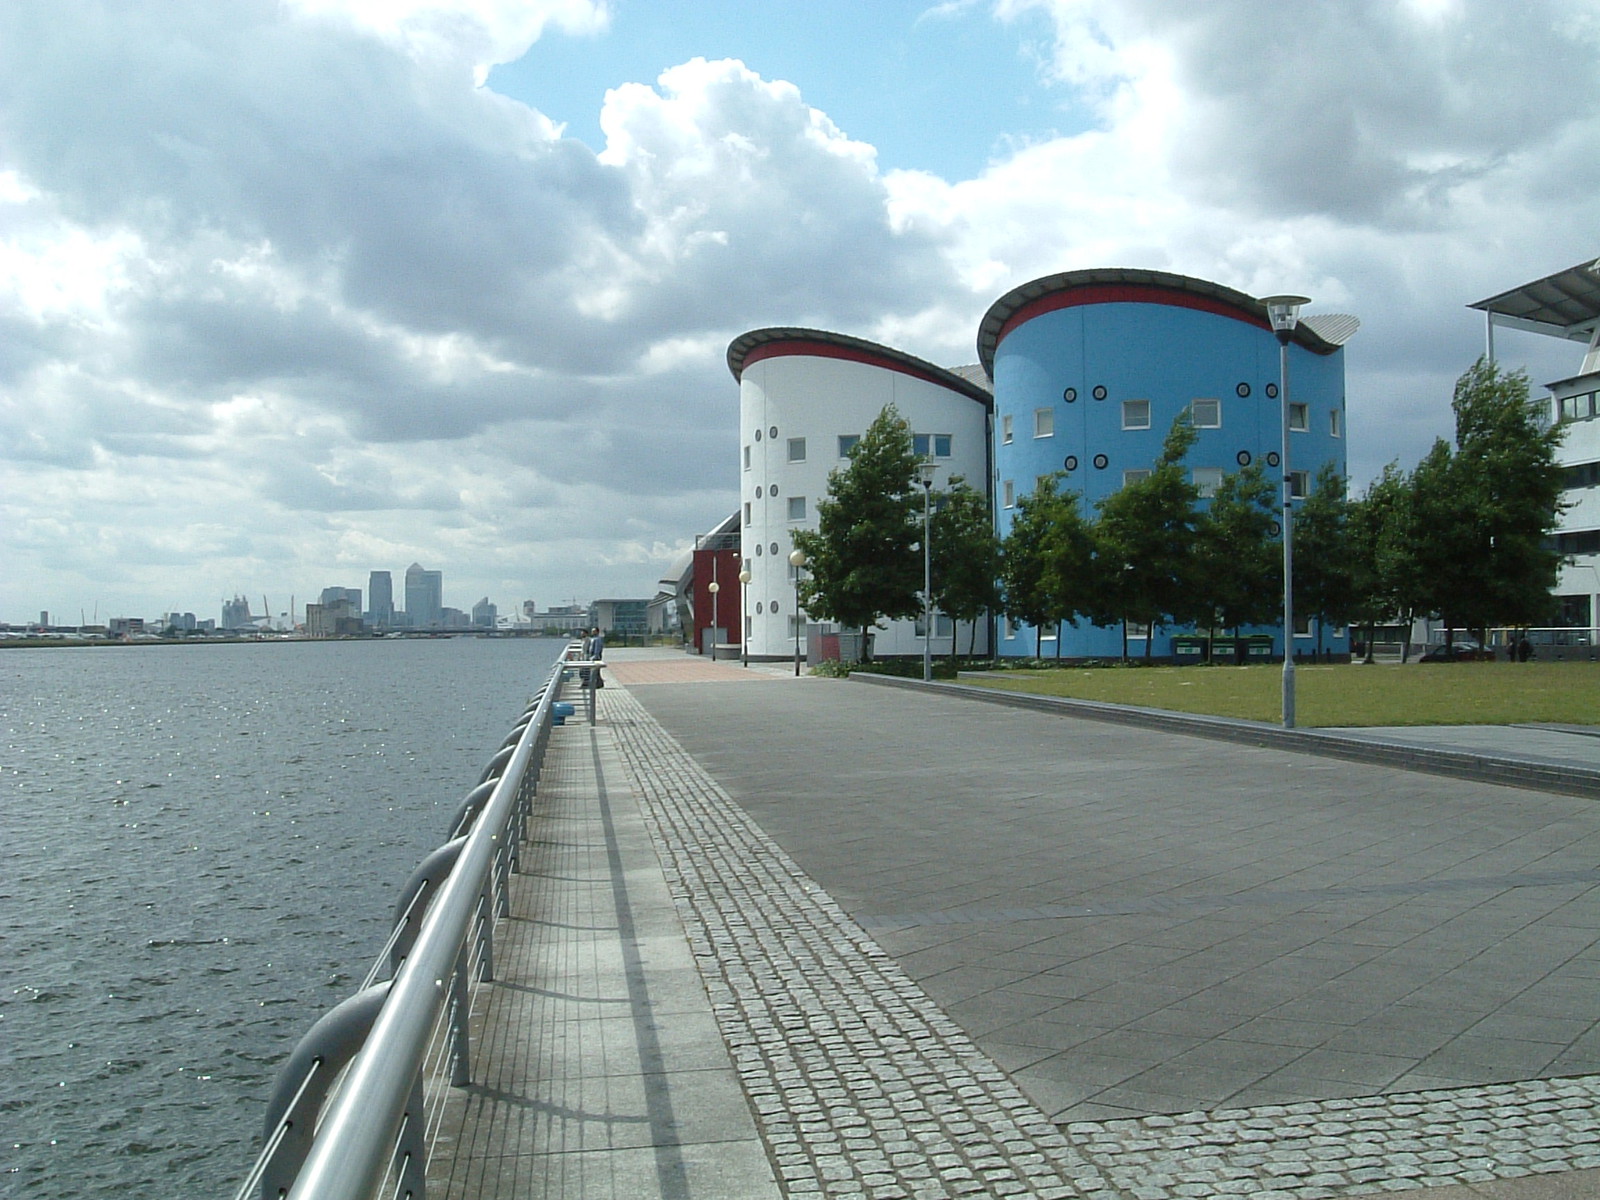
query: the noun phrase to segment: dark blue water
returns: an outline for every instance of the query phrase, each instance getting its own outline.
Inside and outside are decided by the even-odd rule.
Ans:
[[[0,650],[0,1196],[59,1199],[106,1196],[230,1197],[256,1155],[264,1103],[276,1065],[315,1018],[357,987],[385,937],[395,893],[416,862],[444,839],[446,822],[555,660],[560,641],[464,639]]]

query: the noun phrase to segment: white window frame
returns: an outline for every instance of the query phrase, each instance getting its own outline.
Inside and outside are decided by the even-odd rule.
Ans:
[[[787,521],[792,522],[802,522],[807,519],[806,496],[792,496],[787,498]],[[798,505],[798,515],[796,509]]]
[[[1150,430],[1152,421],[1151,403],[1148,399],[1129,399],[1121,401],[1122,430]],[[1143,423],[1136,423],[1130,419],[1133,414],[1138,411],[1134,406],[1143,406]]]
[[[748,527],[752,524],[752,507],[751,502],[744,502],[744,519],[743,524]]]
[[[1033,435],[1035,439],[1050,438],[1054,436],[1054,409],[1049,407],[1041,407],[1034,410],[1034,431]]]
[[[746,444],[743,448],[743,468],[746,472],[752,469],[752,449],[750,445]]]
[[[848,434],[838,436],[838,458],[847,459],[850,452],[860,440],[860,435]]]
[[[1003,480],[1002,487],[1003,507],[1008,509],[1015,507],[1015,487],[1014,480]]]
[[[947,459],[953,457],[953,434],[933,434],[933,458],[938,459]],[[944,448],[941,454],[939,447],[942,439]]]
[[[1001,438],[1002,444],[1010,444],[1014,441],[1013,418],[1012,414],[1002,414],[1001,419]]]
[[[1225,474],[1223,468],[1209,467],[1197,467],[1192,469],[1191,480],[1201,498],[1209,498],[1214,496]]]
[[[1343,434],[1343,429],[1342,410],[1335,408],[1330,410],[1330,436],[1334,438],[1342,438]]]
[[[1222,401],[1218,398],[1203,397],[1192,400],[1190,407],[1190,414],[1193,427],[1197,429],[1217,429],[1222,427]],[[1208,406],[1210,412],[1214,414],[1214,420],[1202,422],[1201,417],[1201,410],[1200,406]]]
[[[1291,432],[1307,432],[1309,428],[1309,404],[1291,401],[1288,406],[1288,416],[1289,428]]]
[[[1288,472],[1290,498],[1298,500],[1305,499],[1309,495],[1310,477],[1309,472],[1304,470],[1292,470]]]
[[[1122,486],[1126,487],[1133,483],[1150,476],[1151,470],[1147,468],[1133,468],[1124,470],[1122,474]]]

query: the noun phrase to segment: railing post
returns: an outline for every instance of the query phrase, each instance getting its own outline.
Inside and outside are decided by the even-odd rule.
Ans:
[[[467,971],[470,940],[463,940],[452,976],[451,991],[451,1006],[452,1066],[451,1082],[453,1086],[463,1087],[471,1083],[469,1027],[469,1009],[467,989]]]

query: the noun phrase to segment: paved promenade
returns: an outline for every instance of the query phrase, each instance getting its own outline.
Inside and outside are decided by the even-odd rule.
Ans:
[[[495,1067],[454,1103],[465,1122],[455,1160],[437,1168],[447,1194],[466,1196],[867,1196],[1323,1197],[1435,1184],[1429,1200],[1474,1196],[1543,1200],[1600,1193],[1600,806],[1586,800],[989,705],[961,697],[788,676],[779,671],[618,652],[596,725],[557,731],[556,782],[547,787],[501,970],[478,1019]],[[1600,740],[1552,730],[1551,754],[1581,762]]]

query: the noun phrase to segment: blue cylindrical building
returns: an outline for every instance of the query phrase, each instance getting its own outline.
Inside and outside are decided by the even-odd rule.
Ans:
[[[1039,475],[1065,471],[1067,488],[1081,494],[1087,514],[1101,500],[1151,467],[1174,420],[1187,410],[1199,435],[1184,464],[1205,497],[1225,474],[1256,461],[1282,486],[1279,348],[1261,301],[1230,288],[1186,276],[1148,270],[1097,269],[1046,276],[1014,289],[991,305],[980,327],[977,351],[994,384],[994,495],[999,534],[1008,532],[1017,499],[1032,490]],[[1327,462],[1345,474],[1345,397],[1342,343],[1357,323],[1339,317],[1324,325],[1325,336],[1303,320],[1289,345],[1291,472],[1301,494]],[[1121,652],[1123,630],[1082,624],[1064,629],[1060,643],[1045,642],[1043,653],[1070,657],[1112,656]],[[995,647],[1000,655],[1033,656],[1035,631],[1003,622]],[[1321,630],[1321,646],[1341,654],[1349,649],[1346,630]],[[1296,652],[1307,653],[1317,645],[1317,629],[1297,621]],[[1152,655],[1170,655],[1174,629],[1156,629]],[[1280,629],[1252,631],[1274,635],[1274,654],[1282,654]]]

